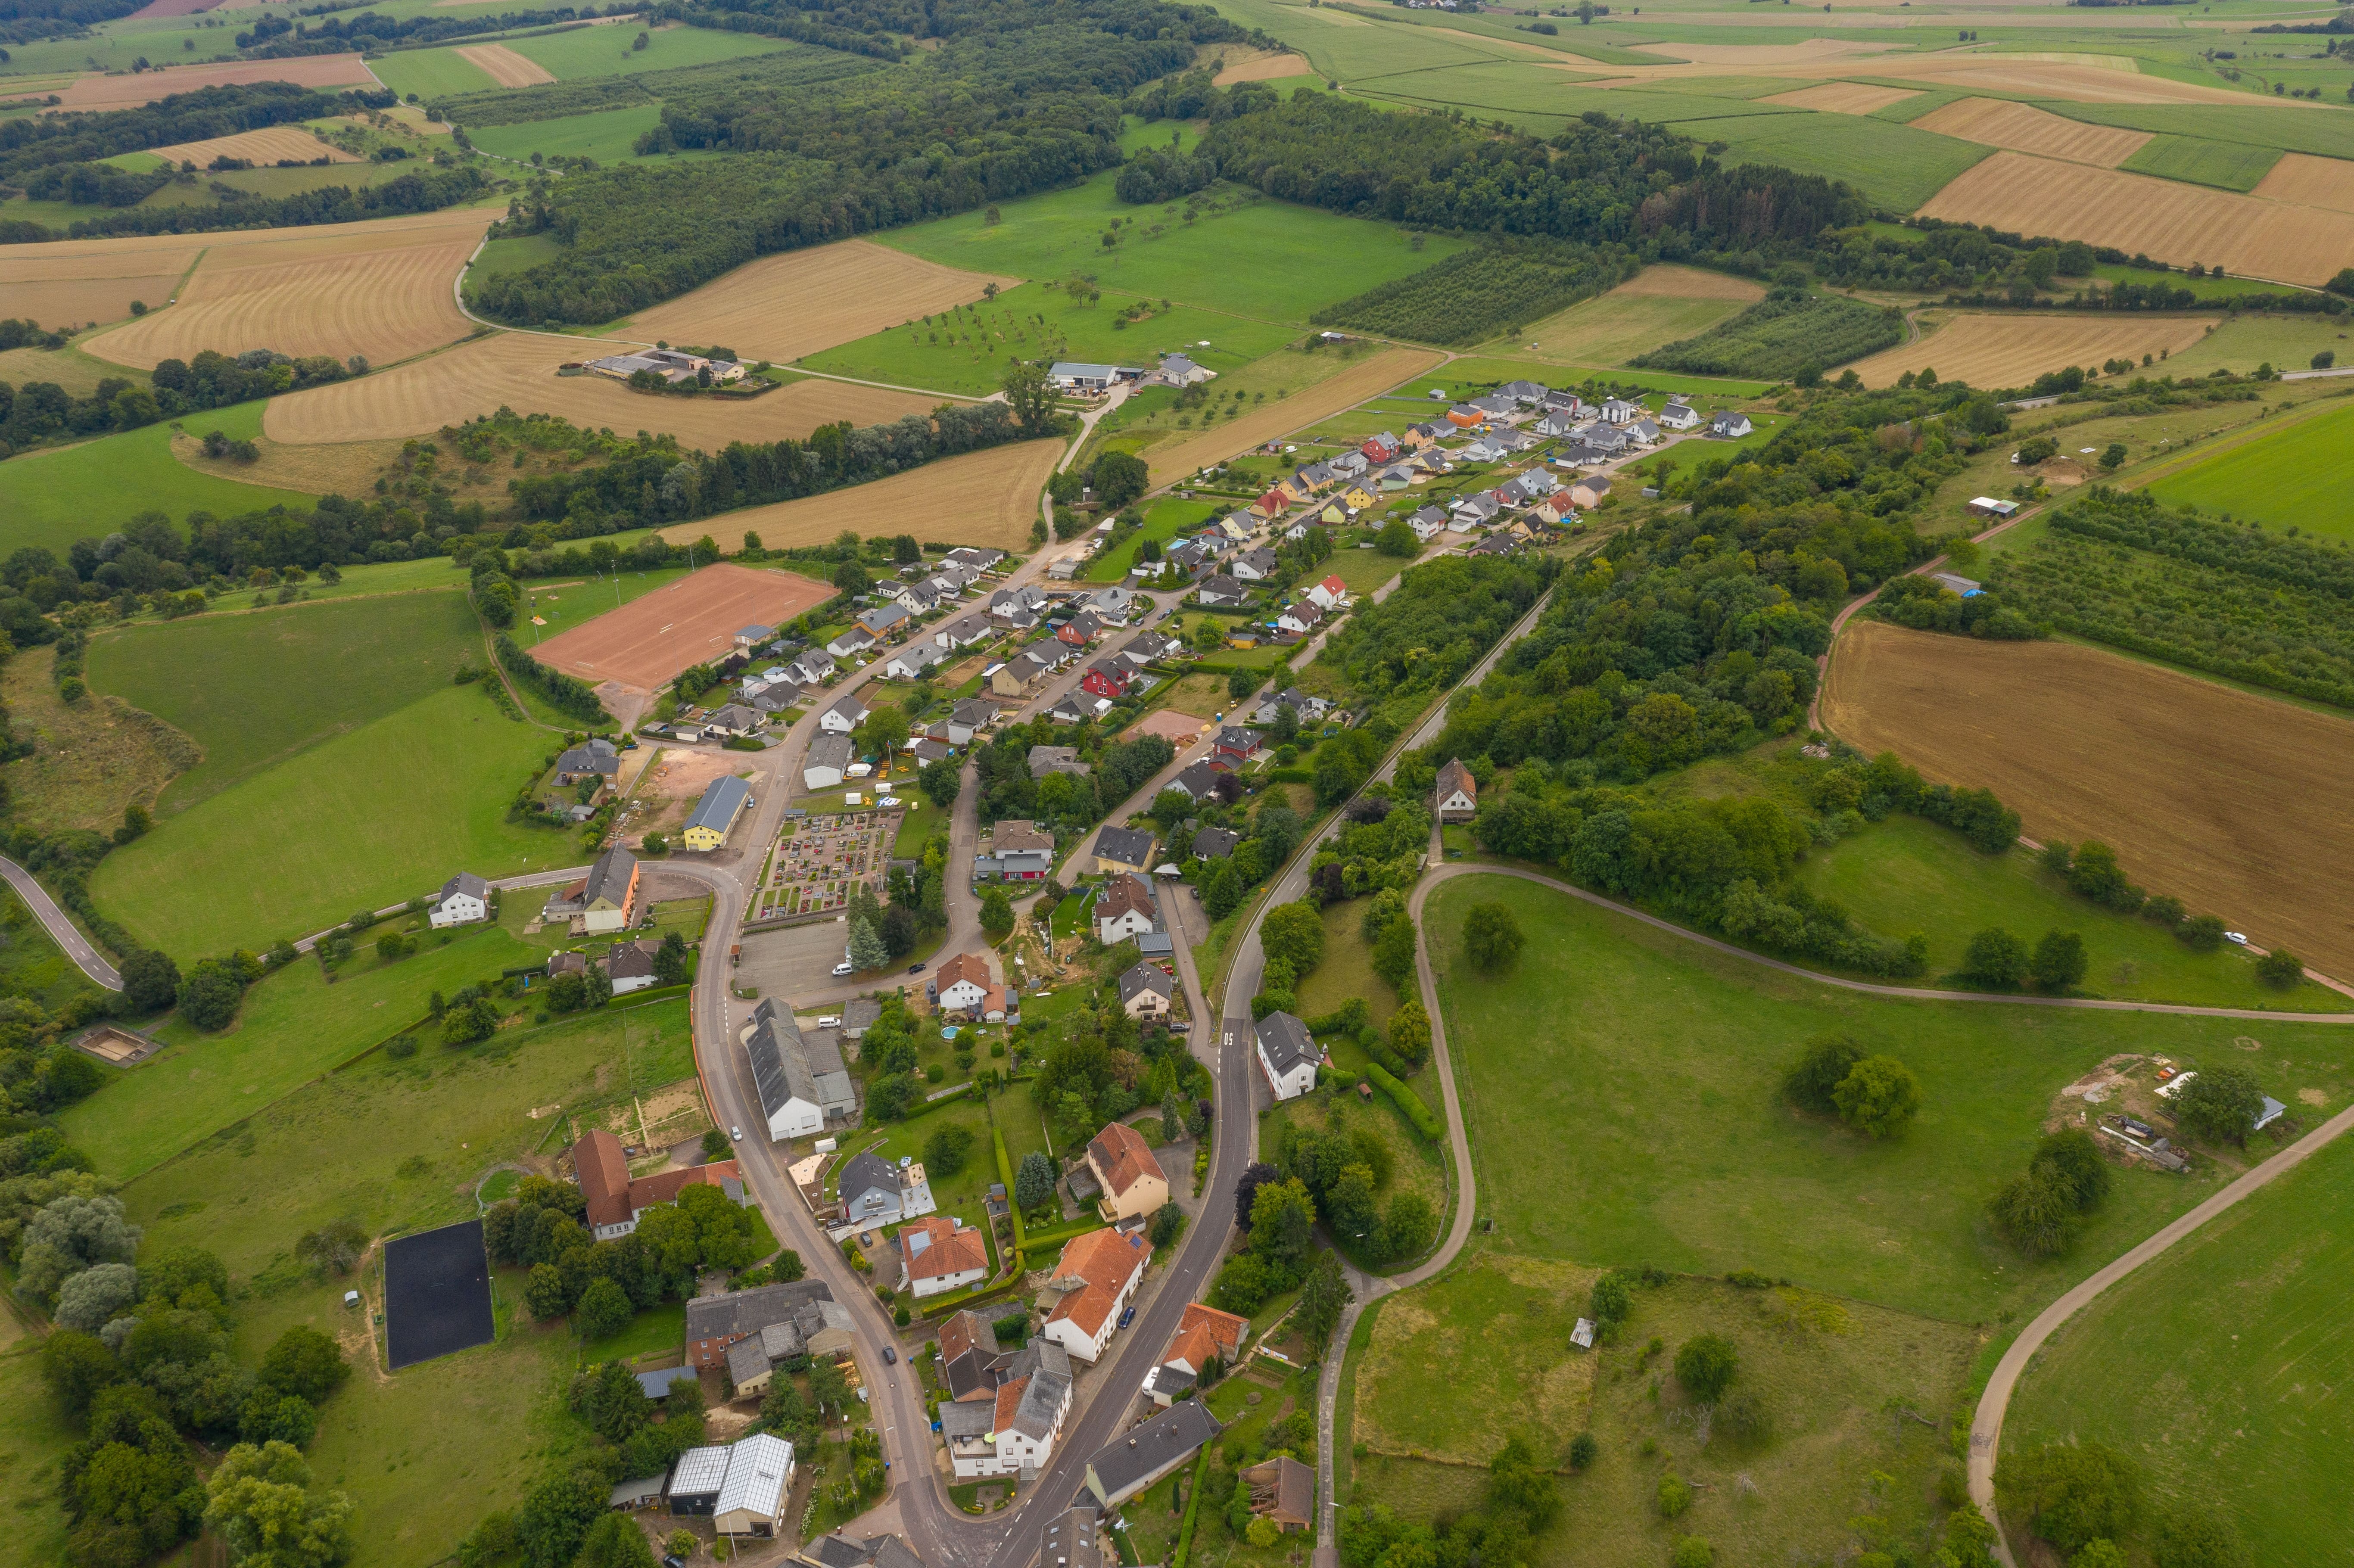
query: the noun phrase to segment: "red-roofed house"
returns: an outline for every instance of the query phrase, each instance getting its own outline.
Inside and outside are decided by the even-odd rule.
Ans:
[[[1088,1144],[1086,1160],[1104,1195],[1099,1209],[1107,1219],[1115,1221],[1152,1213],[1170,1200],[1167,1178],[1145,1139],[1133,1127],[1116,1121],[1107,1125]]]
[[[915,1297],[920,1298],[978,1284],[988,1270],[986,1249],[981,1232],[949,1216],[928,1215],[903,1226],[897,1239],[905,1258],[905,1275]]]
[[[940,965],[935,975],[936,999],[940,1011],[978,1013],[995,984],[985,959],[978,953],[961,953]]]
[[[741,1181],[739,1167],[732,1160],[684,1169],[663,1171],[633,1181],[630,1178],[621,1143],[614,1134],[600,1128],[590,1131],[573,1147],[575,1171],[586,1202],[586,1220],[596,1241],[612,1240],[633,1232],[645,1210],[674,1202],[686,1187],[705,1184],[724,1187],[727,1181]]]
[[[1084,1234],[1067,1243],[1049,1281],[1049,1287],[1065,1293],[1047,1318],[1044,1334],[1061,1345],[1073,1357],[1091,1364],[1097,1360],[1110,1342],[1120,1314],[1140,1285],[1153,1249],[1140,1231],[1130,1235],[1108,1228]]]
[[[1306,597],[1314,602],[1321,609],[1329,611],[1345,600],[1348,592],[1346,583],[1337,575],[1330,575],[1306,589]]]
[[[1196,1383],[1209,1361],[1214,1358],[1223,1368],[1234,1367],[1250,1330],[1248,1319],[1197,1303],[1190,1303],[1159,1364],[1148,1374],[1142,1389],[1156,1404],[1166,1406]]]
[[[1262,495],[1252,504],[1251,511],[1261,517],[1270,519],[1281,516],[1288,511],[1291,502],[1289,495],[1281,488],[1274,488]]]

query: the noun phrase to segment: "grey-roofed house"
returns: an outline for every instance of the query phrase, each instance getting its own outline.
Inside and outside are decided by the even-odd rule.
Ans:
[[[1196,832],[1192,842],[1192,853],[1196,859],[1204,860],[1221,859],[1229,856],[1243,836],[1229,830],[1206,825]]]
[[[960,701],[951,710],[948,722],[948,739],[952,746],[966,746],[1000,715],[995,705],[977,697]]]
[[[820,730],[829,734],[848,735],[862,723],[871,711],[856,692],[844,694],[822,712],[819,721]]]
[[[931,1212],[935,1206],[922,1166],[896,1167],[868,1150],[854,1157],[841,1168],[836,1192],[846,1221],[860,1224],[891,1224]]]
[[[1214,793],[1218,780],[1227,775],[1205,759],[1189,765],[1179,772],[1164,789],[1181,789],[1197,803],[1207,799]]]
[[[1087,1499],[1082,1499],[1049,1520],[1042,1537],[1038,1568],[1116,1568],[1121,1560],[1116,1550],[1109,1546],[1107,1526],[1103,1525],[1099,1510]]]
[[[1092,766],[1081,760],[1074,747],[1034,744],[1028,752],[1026,760],[1033,780],[1042,779],[1050,773],[1063,773],[1080,778],[1089,777]]]
[[[819,736],[810,744],[802,769],[804,788],[811,791],[839,787],[844,780],[854,756],[854,747],[849,735],[833,734]]]
[[[1236,579],[1250,581],[1264,581],[1273,577],[1280,565],[1274,550],[1259,547],[1238,555],[1229,565],[1229,572]]]
[[[993,877],[1002,880],[1035,880],[1046,876],[1052,870],[1055,845],[1052,833],[1041,832],[1031,820],[1010,820],[996,823],[991,834],[987,853],[976,853],[972,867],[975,877]]]
[[[856,998],[844,1004],[841,1015],[843,1021],[839,1031],[843,1037],[854,1041],[862,1039],[865,1031],[878,1022],[882,1009],[880,1001],[872,998]]]
[[[589,778],[610,779],[618,773],[619,753],[611,741],[599,736],[562,753],[556,766],[556,780],[560,784],[576,783]]]
[[[436,895],[429,911],[429,926],[437,928],[478,922],[487,918],[491,892],[486,879],[473,874],[459,873],[449,879]]]
[[[1188,1461],[1224,1429],[1203,1400],[1180,1401],[1151,1419],[1117,1437],[1090,1458],[1085,1470],[1084,1489],[1102,1510],[1116,1508]]]
[[[1242,604],[1247,596],[1247,590],[1232,576],[1217,574],[1204,579],[1196,589],[1196,599],[1204,607],[1233,606]]]
[[[684,1305],[684,1345],[688,1364],[695,1368],[723,1366],[729,1348],[747,1338],[758,1336],[773,1325],[794,1322],[802,1308],[815,1303],[832,1303],[832,1288],[822,1280],[806,1279],[693,1298]]]
[[[1131,1018],[1158,1020],[1166,1017],[1171,1009],[1174,992],[1174,981],[1156,964],[1140,962],[1122,974],[1118,981],[1123,1011]]]
[[[1149,868],[1154,840],[1153,832],[1108,824],[1099,830],[1093,847],[1094,869],[1100,873],[1142,873]]]
[[[1294,1098],[1312,1088],[1322,1055],[1301,1020],[1288,1012],[1277,1012],[1257,1022],[1255,1030],[1257,1054],[1263,1072],[1277,1100]]]
[[[856,1111],[855,1088],[832,1042],[805,1039],[789,1008],[781,1007],[774,998],[767,998],[755,1008],[742,1037],[768,1121],[770,1139],[776,1141],[821,1133],[829,1118],[849,1117]]]

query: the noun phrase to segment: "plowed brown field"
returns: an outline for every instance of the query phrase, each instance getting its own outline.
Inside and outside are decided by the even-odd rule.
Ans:
[[[2013,101],[1972,98],[1946,104],[1909,122],[1915,128],[2007,149],[2112,168],[2116,167],[2151,139],[2151,132],[2089,124]]]
[[[2285,154],[2251,193],[2262,198],[2354,213],[2354,161],[2292,153]]]
[[[280,230],[274,242],[222,246],[207,251],[170,310],[152,314],[91,340],[90,351],[118,363],[151,370],[164,357],[187,358],[205,348],[232,353],[264,347],[292,355],[363,355],[380,365],[453,342],[473,329],[455,305],[451,287],[493,214],[476,209],[468,223],[345,236],[322,243],[315,230]]]
[[[1866,116],[1887,105],[1921,95],[1920,90],[1849,82],[1834,82],[1767,96],[1763,101],[1797,106],[1821,111]]]
[[[940,399],[823,380],[801,380],[748,401],[637,393],[602,375],[557,376],[560,364],[628,351],[626,345],[593,340],[501,333],[370,376],[277,398],[265,414],[263,430],[271,440],[300,444],[419,436],[507,406],[517,412],[555,414],[587,427],[672,433],[688,445],[715,450],[732,440],[768,440],[805,436],[820,425],[845,418],[863,426],[929,411]]]
[[[1997,642],[1918,632],[1858,619],[1842,633],[1830,663],[1823,709],[1827,727],[1869,754],[1892,749],[1934,780],[1990,789],[2020,812],[2029,837],[2110,842],[2135,881],[2220,916],[2264,946],[2286,946],[2323,972],[2354,976],[2354,908],[2343,893],[2354,876],[2354,816],[2332,807],[2354,762],[2354,724],[2074,643]]]
[[[597,684],[610,680],[642,690],[652,690],[695,663],[722,656],[731,648],[734,631],[748,623],[781,625],[835,595],[832,587],[790,572],[719,563],[652,591],[535,646],[531,652],[537,660]]]
[[[1924,216],[2061,239],[2080,239],[2176,264],[2221,265],[2231,273],[2297,283],[2322,284],[2354,261],[2354,213],[2342,214],[2005,151],[1993,154],[1952,182],[1918,210]]]
[[[207,86],[239,85],[268,81],[283,81],[309,87],[376,86],[357,53],[270,60],[171,67],[136,74],[85,75],[59,95],[63,110],[114,110],[133,107]]]
[[[663,530],[664,537],[682,544],[714,532],[723,523],[731,545],[739,530],[757,532],[769,547],[829,543],[846,528],[868,534],[895,517],[914,528],[919,537],[1013,550],[1028,548],[1032,524],[1040,515],[1040,495],[1066,446],[1057,440],[1013,444],[946,459],[891,477],[821,496],[769,504]]]
[[[453,52],[486,73],[501,87],[523,87],[557,81],[557,78],[544,67],[504,45],[487,44],[456,48]]]
[[[1906,372],[1934,368],[1941,381],[1963,381],[1979,388],[2021,387],[2044,372],[2100,364],[2120,357],[2138,362],[2144,354],[2179,353],[2200,341],[2218,318],[2111,313],[2102,314],[2009,316],[1962,313],[1921,339],[1857,361],[1851,366],[1869,387],[1890,386]]]
[[[1008,289],[1020,280],[948,268],[864,239],[853,239],[758,259],[680,298],[657,305],[631,318],[630,332],[647,340],[728,347],[749,358],[785,362],[866,336],[914,318],[981,299],[991,281]]]
[[[287,124],[154,149],[156,155],[175,164],[193,162],[199,170],[207,168],[215,158],[225,157],[248,160],[259,166],[271,166],[285,159],[307,164],[323,156],[334,163],[359,162],[357,156],[328,143],[302,125]]]
[[[1272,401],[1242,417],[1186,439],[1151,448],[1145,450],[1150,482],[1157,487],[1241,453],[1287,432],[1318,423],[1445,362],[1446,356],[1430,351],[1392,347],[1325,379],[1301,388],[1281,401]]]

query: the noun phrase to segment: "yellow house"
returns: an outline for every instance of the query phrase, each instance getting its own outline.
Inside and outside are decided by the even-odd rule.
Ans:
[[[751,791],[745,780],[731,776],[716,779],[707,788],[680,837],[688,850],[708,853],[721,848],[737,819],[750,802]]]
[[[1152,1213],[1170,1200],[1167,1178],[1145,1139],[1129,1126],[1115,1121],[1107,1125],[1087,1148],[1086,1160],[1102,1192],[1098,1213],[1114,1221]]]
[[[1352,507],[1361,511],[1374,504],[1375,497],[1362,485],[1352,483],[1342,494]]]

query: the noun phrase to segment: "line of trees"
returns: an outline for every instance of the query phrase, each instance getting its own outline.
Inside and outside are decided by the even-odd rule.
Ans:
[[[207,349],[187,361],[167,357],[154,367],[152,389],[125,377],[102,377],[88,397],[72,397],[57,383],[34,380],[13,386],[0,380],[0,460],[61,437],[85,437],[143,427],[167,418],[340,381],[366,371],[366,361],[360,356],[340,361],[330,355],[291,356],[263,347],[230,355]]]

